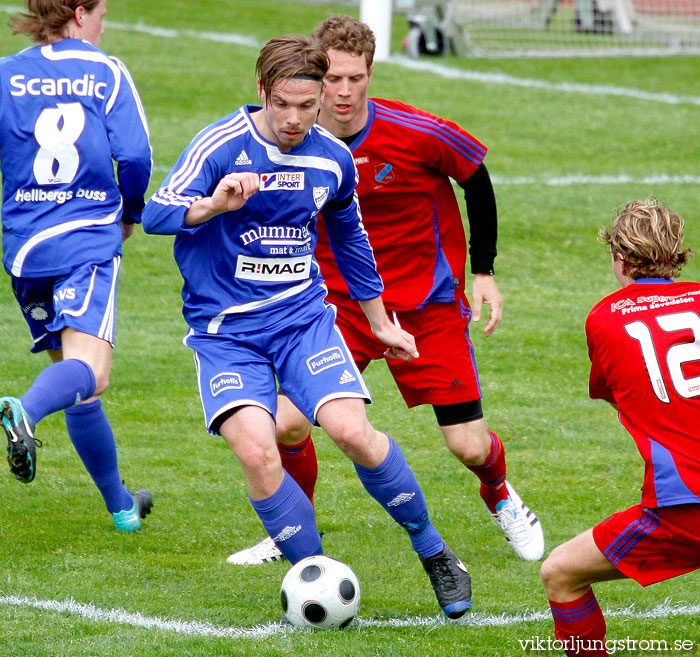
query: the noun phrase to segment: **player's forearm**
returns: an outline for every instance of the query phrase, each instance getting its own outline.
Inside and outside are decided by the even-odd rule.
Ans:
[[[220,209],[214,207],[212,203],[212,197],[205,197],[194,201],[185,214],[184,220],[186,225],[191,227],[199,225],[209,220],[215,216],[221,213]]]
[[[357,300],[360,306],[367,318],[374,333],[380,332],[386,328],[391,322],[386,312],[381,296],[366,300]]]

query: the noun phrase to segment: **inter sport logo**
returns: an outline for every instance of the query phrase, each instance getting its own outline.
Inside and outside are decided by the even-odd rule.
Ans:
[[[260,191],[270,191],[281,190],[298,191],[304,189],[304,172],[278,172],[276,173],[264,173],[260,174]]]

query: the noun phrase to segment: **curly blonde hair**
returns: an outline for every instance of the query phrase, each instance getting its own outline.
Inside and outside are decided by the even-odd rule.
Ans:
[[[312,34],[312,38],[326,51],[332,49],[352,54],[364,54],[368,70],[372,67],[375,50],[375,36],[368,25],[348,15],[332,15],[317,25]]]
[[[692,249],[682,249],[684,237],[684,219],[676,212],[666,207],[654,198],[649,198],[644,201],[634,200],[620,208],[610,230],[604,227],[599,230],[599,238],[602,243],[609,245],[612,254],[620,253],[624,259],[628,275],[635,280],[641,278],[677,278],[682,268],[693,255]]]

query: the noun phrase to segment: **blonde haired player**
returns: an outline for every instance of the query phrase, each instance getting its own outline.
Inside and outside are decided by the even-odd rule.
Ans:
[[[585,324],[591,365],[589,388],[591,397],[608,401],[618,412],[619,420],[632,436],[644,460],[645,470],[640,503],[616,514],[553,550],[540,571],[553,613],[556,637],[564,642],[568,655],[605,656],[605,621],[591,586],[595,582],[631,577],[644,587],[700,568],[700,283],[673,281],[693,253],[683,247],[683,217],[652,199],[630,202],[621,209],[610,230],[600,229],[601,240],[610,246],[613,273],[623,288],[601,300],[591,311]]]

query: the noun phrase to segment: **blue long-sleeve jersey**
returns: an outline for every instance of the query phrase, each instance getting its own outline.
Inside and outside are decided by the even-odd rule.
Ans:
[[[152,161],[146,117],[132,79],[123,63],[83,40],[66,39],[50,45],[32,47],[0,60],[0,164],[3,184],[2,197],[3,261],[6,270],[16,276],[36,277],[66,273],[87,262],[101,262],[121,253],[122,234],[118,222],[139,223],[151,172]],[[113,161],[118,165],[116,178]]]
[[[313,253],[317,238],[317,214],[322,211],[336,261],[353,297],[362,300],[378,297],[383,288],[365,232],[355,191],[357,174],[350,149],[316,124],[301,144],[284,153],[258,133],[249,114],[261,108],[246,106],[203,129],[185,150],[157,193],[150,199],[143,214],[143,228],[146,233],[175,234],[175,258],[183,277],[183,313],[188,324],[199,332],[230,333],[254,330],[275,324],[309,302],[323,298],[327,292]],[[222,177],[233,172],[258,172],[261,188],[237,211],[223,213],[198,226],[188,228],[183,219],[194,201],[211,195]]]

